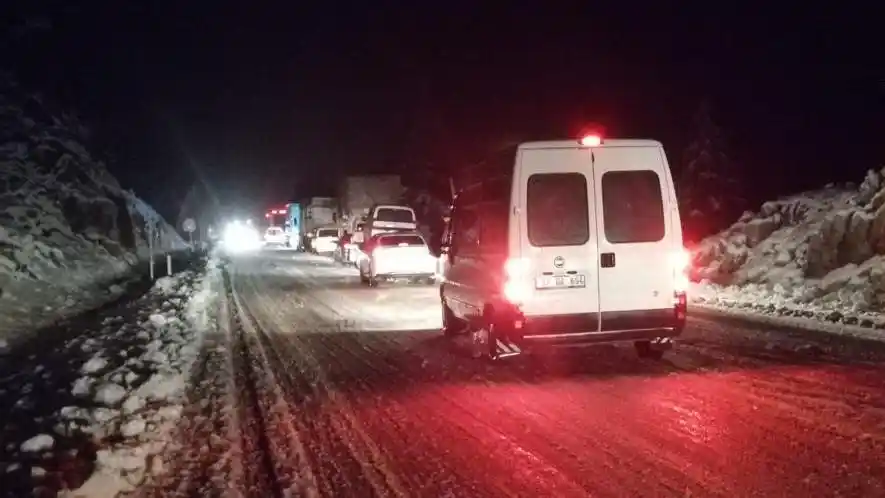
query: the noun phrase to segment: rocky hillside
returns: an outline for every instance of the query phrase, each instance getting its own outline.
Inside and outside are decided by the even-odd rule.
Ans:
[[[156,244],[164,249],[184,248],[183,240],[156,212],[132,193],[124,190],[108,172],[103,163],[92,156],[85,146],[88,132],[73,116],[54,112],[38,98],[8,80],[0,83],[0,240],[0,341],[19,330],[47,323],[60,316],[111,298],[122,289],[112,284],[127,277],[134,266],[147,257],[147,225],[156,227]]]
[[[705,283],[704,299],[747,301],[732,304],[771,311],[799,313],[806,316],[819,315],[832,321],[847,320],[851,322],[861,321],[874,315],[879,318],[885,309],[885,167],[880,171],[869,171],[861,185],[834,186],[765,203],[758,213],[747,213],[729,229],[705,240],[694,251],[693,281]]]

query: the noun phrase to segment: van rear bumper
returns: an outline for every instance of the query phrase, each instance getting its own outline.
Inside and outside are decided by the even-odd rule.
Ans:
[[[379,279],[386,279],[390,280],[397,279],[416,279],[421,278],[425,279],[434,278],[436,274],[435,272],[386,272],[384,273],[379,273],[374,276]]]
[[[511,341],[528,345],[534,344],[559,345],[648,340],[666,337],[672,338],[680,335],[685,325],[685,315],[672,308],[661,309],[560,315],[522,316],[515,317],[512,326],[504,327],[505,333]]]

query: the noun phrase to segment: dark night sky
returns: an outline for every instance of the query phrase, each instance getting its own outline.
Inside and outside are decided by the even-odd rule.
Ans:
[[[11,7],[13,23],[38,14],[51,20],[51,30],[6,37],[2,60],[26,81],[82,113],[117,159],[112,169],[119,179],[169,214],[199,172],[231,203],[260,205],[328,188],[338,172],[389,169],[430,161],[444,164],[470,160],[505,140],[568,137],[587,119],[605,123],[610,135],[656,138],[663,142],[675,167],[690,131],[689,118],[703,95],[713,98],[718,122],[730,139],[732,152],[761,198],[837,180],[859,180],[865,169],[881,165],[885,155],[885,66],[882,55],[885,9],[873,1],[815,2],[822,7],[728,8],[713,2],[631,2],[624,10],[590,1],[512,2],[522,7],[501,8],[505,2],[178,2],[138,1],[49,2],[25,1]]]

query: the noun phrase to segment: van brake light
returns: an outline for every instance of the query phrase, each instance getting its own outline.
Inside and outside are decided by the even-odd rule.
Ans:
[[[506,261],[504,265],[505,274],[509,278],[514,278],[525,275],[528,271],[529,267],[529,260],[524,258],[511,258]]]
[[[531,295],[531,288],[526,282],[526,276],[529,274],[530,264],[529,260],[524,258],[511,258],[506,261],[504,265],[505,280],[502,290],[505,299],[514,304],[518,304],[526,300]]]
[[[674,290],[678,293],[683,293],[687,291],[689,286],[689,272],[691,264],[691,256],[689,251],[683,248],[670,255],[671,266],[673,271],[674,281]]]
[[[671,264],[672,268],[676,271],[681,272],[685,272],[689,269],[691,261],[691,256],[688,250],[684,249],[684,248],[675,252],[670,256]]]

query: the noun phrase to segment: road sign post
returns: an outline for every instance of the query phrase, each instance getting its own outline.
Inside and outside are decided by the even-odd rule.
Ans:
[[[149,249],[149,269],[150,279],[154,280],[155,275],[154,264],[154,228],[153,223],[149,220],[145,220],[145,227],[147,234],[148,243]]]
[[[192,218],[188,218],[183,221],[182,226],[183,230],[188,234],[190,247],[193,251],[193,233],[196,229],[196,221]]]

